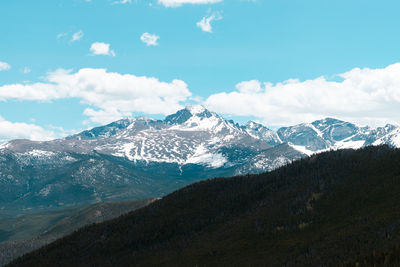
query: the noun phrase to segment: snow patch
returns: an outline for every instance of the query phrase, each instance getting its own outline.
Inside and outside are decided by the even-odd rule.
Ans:
[[[137,156],[136,158],[137,153],[135,153],[135,157],[134,155],[133,157],[131,153],[132,149],[136,146],[135,145],[134,143],[128,143],[123,145],[121,150],[125,156],[127,158],[132,161],[136,161],[138,158]]]
[[[65,158],[64,156],[64,160],[69,161],[76,161],[76,159],[70,156],[66,156]]]
[[[51,189],[51,185],[49,185],[45,187],[39,191],[39,195],[43,196],[44,197],[48,196],[50,193]]]
[[[186,160],[185,164],[191,164],[189,163],[196,164],[205,164],[211,167],[216,168],[223,166],[227,161],[225,157],[222,155],[218,153],[217,154],[209,153],[203,144],[200,144],[196,149],[195,153],[191,157]]]
[[[295,145],[289,142],[288,145],[294,149],[302,153],[308,155],[306,156],[310,156],[316,153],[317,153],[317,152],[310,150],[309,150],[304,146]]]
[[[333,147],[334,150],[343,149],[358,149],[364,146],[365,142],[365,140],[352,141],[350,140],[348,141],[342,141],[336,142],[334,146]]]
[[[281,156],[277,158],[276,158],[271,165],[272,169],[276,169],[280,167],[285,165],[286,164],[290,163],[290,160],[288,158]]]
[[[390,144],[397,148],[400,148],[400,135],[399,133],[391,137],[391,139]]]
[[[220,125],[222,120],[214,116],[208,117],[210,118],[205,118],[194,116],[193,116],[184,123],[185,124],[179,125],[175,125],[170,128],[170,130],[191,131],[200,131],[213,130],[213,132],[218,132],[222,130],[223,126],[221,127]]]
[[[50,151],[38,150],[34,149],[36,150],[33,150],[25,153],[23,153],[31,156],[40,157],[51,157],[55,155],[56,153]]]
[[[306,125],[316,132],[318,137],[323,138],[323,133],[319,130],[313,125],[309,123],[307,124]]]
[[[0,144],[0,150],[3,149],[7,148],[9,145],[9,143],[2,143],[4,144]]]

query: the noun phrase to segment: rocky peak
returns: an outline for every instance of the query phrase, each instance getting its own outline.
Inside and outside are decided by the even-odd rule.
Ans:
[[[177,111],[177,112],[166,117],[165,120],[168,124],[182,124],[186,122],[191,118],[193,117],[204,118],[209,118],[213,116],[217,116],[216,114],[209,111],[202,106],[200,105],[188,105],[187,107],[181,110]]]
[[[250,121],[246,123],[246,124],[243,128],[247,133],[253,137],[261,140],[265,142],[269,145],[271,146],[275,146],[281,144],[282,142],[276,132],[270,129],[259,123],[252,121]]]

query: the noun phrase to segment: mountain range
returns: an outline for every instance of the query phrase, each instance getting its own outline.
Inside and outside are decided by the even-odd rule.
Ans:
[[[6,216],[61,207],[70,207],[107,201],[135,200],[162,196],[195,181],[216,177],[239,175],[273,170],[294,160],[325,151],[346,148],[359,148],[371,145],[387,144],[393,147],[400,147],[400,127],[388,124],[384,127],[361,127],[351,123],[331,118],[316,121],[278,129],[274,131],[258,123],[251,121],[244,125],[240,125],[198,105],[194,105],[184,108],[160,121],[145,117],[127,118],[60,139],[49,141],[13,140],[0,145],[0,216]]]

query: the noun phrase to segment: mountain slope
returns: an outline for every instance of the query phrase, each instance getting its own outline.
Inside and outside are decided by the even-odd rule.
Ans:
[[[327,152],[300,160],[271,172],[258,175],[241,176],[228,179],[216,179],[200,182],[181,189],[142,209],[108,222],[84,228],[52,244],[13,262],[10,266],[69,266],[73,265],[122,266],[130,265],[141,266],[223,266],[230,265],[265,266],[302,266],[337,265],[362,256],[368,256],[374,249],[385,250],[400,242],[400,194],[400,152],[383,145],[356,150],[343,150]]]
[[[330,118],[278,129],[276,132],[258,123],[250,122],[242,126],[200,106],[193,105],[168,116],[162,121],[144,117],[127,118],[65,138],[44,142],[37,142],[26,140],[14,140],[0,146],[0,217],[60,207],[71,207],[105,201],[135,200],[153,197],[160,197],[195,181],[215,177],[224,177],[252,173],[259,173],[272,170],[300,158],[330,150],[349,148],[355,149],[369,145],[387,144],[393,147],[400,147],[400,127],[391,125],[377,128],[362,127],[336,119]]]
[[[115,218],[129,212],[144,207],[157,199],[147,199],[149,200],[118,202],[114,202],[98,203],[93,205],[71,209],[61,209],[40,213],[25,215],[14,218],[8,218],[0,219],[0,267],[18,257],[53,241],[57,238],[64,236],[86,225],[98,223]]]
[[[190,106],[161,120],[155,120],[143,117],[125,119],[62,139],[43,142],[37,142],[26,140],[14,140],[0,146],[0,217],[62,207],[71,207],[105,201],[136,200],[162,196],[195,181],[220,176],[231,176],[236,174],[269,170],[306,155],[288,146],[281,147],[284,153],[277,155],[275,149],[262,140],[250,135],[241,127],[200,106]],[[250,164],[257,157],[257,162]]]
[[[1,184],[0,191],[0,217],[7,217],[25,213],[37,212],[43,210],[50,210],[62,207],[67,208],[107,201],[139,200],[155,196],[161,196],[197,180],[233,174],[234,169],[209,169],[202,166],[190,164],[182,167],[175,164],[162,163],[134,164],[127,159],[95,153],[89,154],[57,153],[49,159],[46,155],[40,155],[33,157],[9,153],[4,156],[6,160],[0,161],[0,168],[3,175],[0,180]],[[64,160],[67,156],[71,160]]]
[[[283,143],[283,142],[275,131],[269,129],[261,124],[251,121],[250,121],[243,127],[242,128],[250,135],[258,139],[262,140],[271,146],[275,146]]]

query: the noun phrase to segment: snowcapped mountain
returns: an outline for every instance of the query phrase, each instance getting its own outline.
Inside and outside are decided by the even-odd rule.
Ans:
[[[175,163],[180,165],[193,164],[200,164],[215,168],[221,167],[225,164],[231,165],[235,162],[228,161],[228,148],[251,150],[255,152],[267,149],[272,147],[263,140],[250,135],[246,129],[231,121],[226,120],[215,113],[197,105],[188,107],[168,116],[163,120],[155,120],[143,117],[124,119],[105,126],[95,128],[56,142],[61,142],[66,145],[64,149],[79,147],[83,151],[95,151],[102,154],[125,158],[135,163],[140,162],[152,162]]]
[[[246,128],[225,119],[213,112],[207,110],[201,106],[190,106],[161,120],[142,117],[123,119],[104,126],[94,128],[66,138],[43,142],[24,140],[14,140],[2,145],[0,149],[0,212],[6,214],[15,210],[46,209],[59,206],[71,206],[109,200],[140,199],[161,196],[194,181],[221,176],[229,176],[251,172],[259,172],[273,169],[305,155],[288,146],[272,147],[272,143],[256,136],[267,138],[268,131],[263,128]]]
[[[368,126],[361,127],[351,123],[331,118],[327,118],[322,120],[318,120],[311,123],[305,123],[289,127],[285,127],[278,129],[277,133],[281,140],[297,150],[309,155],[332,149],[343,149],[347,148],[356,149],[370,145],[377,145],[386,144],[395,147],[400,147],[400,127],[388,124],[384,127],[372,128]]]
[[[269,129],[261,124],[251,121],[250,121],[243,127],[242,127],[248,134],[255,138],[262,140],[271,146],[275,146],[283,143],[279,136],[278,135],[275,131]]]
[[[302,157],[330,149],[357,148],[368,145],[386,144],[400,148],[400,128],[392,125],[378,128],[360,127],[350,123],[330,118],[278,129],[276,132],[258,123],[250,122],[242,126],[200,106],[194,105],[181,110],[161,120],[141,117],[123,119],[104,126],[98,127],[61,139],[43,142],[37,142],[26,140],[13,140],[0,146],[0,214],[8,214],[15,211],[45,209],[61,206],[73,206],[109,200],[141,199],[161,196],[194,181],[208,178],[269,171]]]

